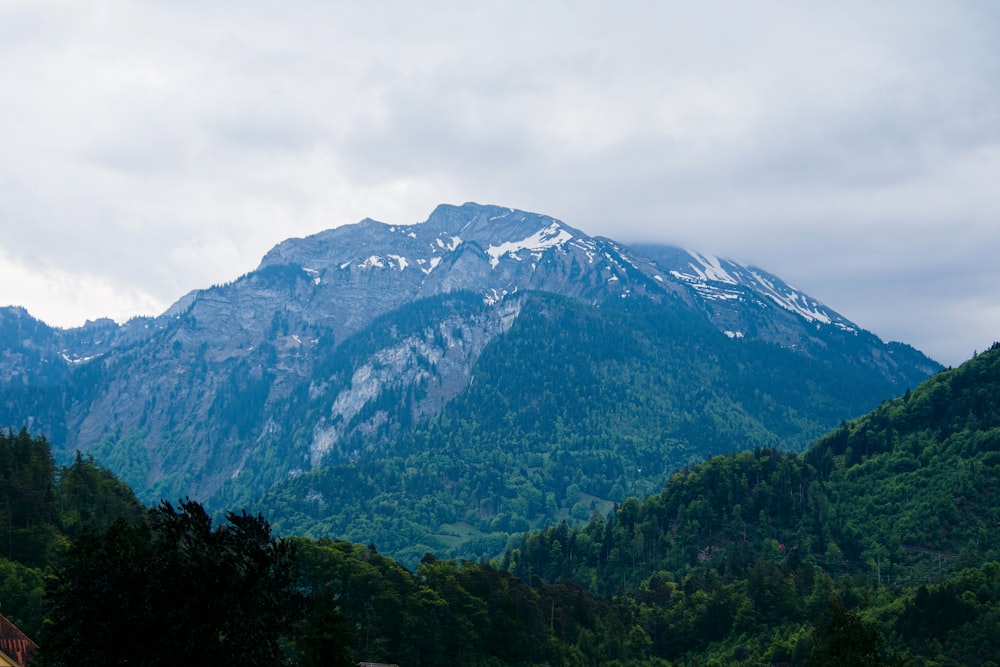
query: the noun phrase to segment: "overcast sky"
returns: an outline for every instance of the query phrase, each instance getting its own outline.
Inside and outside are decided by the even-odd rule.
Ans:
[[[0,305],[19,305],[53,326],[79,326],[87,319],[159,314],[187,291],[229,281],[252,269],[277,242],[370,217],[394,224],[422,222],[438,203],[486,202],[550,215],[584,231],[626,242],[661,241],[763,267],[885,339],[907,342],[947,365],[956,365],[1000,338],[1000,2],[947,1],[517,2],[201,2],[0,0]]]

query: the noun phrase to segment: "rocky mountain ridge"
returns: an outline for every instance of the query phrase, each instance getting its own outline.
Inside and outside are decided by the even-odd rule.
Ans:
[[[146,499],[189,495],[202,501],[246,502],[264,489],[330,462],[357,461],[433,414],[468,388],[479,356],[511,329],[530,293],[554,294],[595,309],[626,308],[633,301],[698,318],[726,336],[732,345],[759,344],[793,351],[806,360],[855,368],[889,397],[929,376],[941,366],[906,345],[884,342],[827,307],[762,270],[692,252],[660,246],[627,247],[612,240],[587,235],[551,217],[506,208],[469,204],[438,207],[423,224],[391,225],[369,220],[277,244],[253,271],[229,283],[191,292],[157,318],[136,318],[120,326],[105,319],[70,331],[49,328],[20,309],[0,309],[0,425],[16,429],[24,426],[47,434],[64,456],[83,450],[121,475]]]

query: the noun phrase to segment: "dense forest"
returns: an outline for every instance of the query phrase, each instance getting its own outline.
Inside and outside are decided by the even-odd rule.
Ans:
[[[41,601],[45,576],[70,543],[87,530],[102,530],[119,518],[135,520],[142,515],[143,509],[130,488],[91,459],[79,456],[71,465],[59,468],[55,465],[48,441],[42,436],[33,437],[24,430],[18,433],[0,433],[0,611],[30,636],[37,636],[42,625]]]
[[[465,664],[476,665],[1000,665],[1000,531],[1000,510],[993,501],[1000,485],[1000,345],[956,368],[947,370],[859,419],[843,423],[799,455],[768,447],[717,456],[677,471],[658,492],[524,533],[492,560],[448,560],[425,554],[413,568],[380,553],[376,545],[274,535],[264,517],[232,512],[217,523],[193,501],[142,507],[122,483],[86,457],[57,470],[44,437],[9,433],[0,440],[0,513],[6,533],[0,563],[0,598],[4,614],[40,642],[42,664],[118,664],[142,656],[147,665],[191,655],[227,664],[354,664],[361,659],[409,665]],[[166,635],[175,655],[163,654]]]
[[[604,515],[617,503],[658,492],[669,472],[717,454],[765,448],[801,451],[848,415],[859,415],[907,388],[887,389],[887,383],[846,364],[853,334],[834,328],[815,332],[829,351],[846,350],[823,360],[765,343],[745,340],[736,345],[699,316],[641,301],[593,307],[549,294],[531,294],[511,330],[485,349],[475,364],[469,385],[431,418],[407,424],[411,406],[421,398],[419,388],[387,389],[353,418],[351,424],[371,422],[387,432],[376,447],[370,431],[355,430],[321,466],[275,486],[262,498],[247,502],[269,515],[278,532],[316,537],[336,534],[361,543],[376,540],[381,550],[413,568],[426,551],[455,558],[487,559],[503,549],[511,535],[565,521],[586,523],[595,509]],[[371,330],[344,343],[343,367],[322,372],[348,385],[355,366],[351,357],[363,358],[391,332],[420,327],[434,319],[424,303],[384,318]],[[408,427],[392,433],[391,425],[401,423]],[[321,413],[304,422],[321,423]]]

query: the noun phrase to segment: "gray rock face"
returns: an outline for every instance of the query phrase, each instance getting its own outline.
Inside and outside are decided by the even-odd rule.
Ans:
[[[389,390],[399,395],[418,387],[423,389],[411,405],[409,417],[415,422],[433,414],[467,385],[472,367],[484,348],[497,336],[506,332],[519,314],[521,303],[517,298],[507,300],[473,318],[450,316],[377,351],[352,372],[349,384],[337,393],[327,414],[315,426],[310,449],[310,465],[318,466],[334,454],[338,457],[354,458],[360,453],[356,450],[345,452],[340,446],[352,432],[360,434],[369,447],[377,445],[372,435],[394,418],[389,409],[375,410],[362,420],[362,411]]]
[[[505,208],[469,204],[438,207],[424,223],[392,226],[369,220],[277,244],[255,270],[227,284],[189,293],[157,318],[138,318],[121,326],[105,320],[72,330],[50,329],[20,309],[0,309],[0,426],[18,429],[25,424],[48,434],[59,453],[88,452],[120,474],[147,500],[188,495],[205,502],[238,502],[247,494],[332,460],[346,460],[372,450],[404,428],[433,414],[468,385],[471,369],[485,347],[508,330],[520,313],[521,293],[547,291],[596,306],[638,298],[700,313],[737,344],[749,340],[789,347],[817,357],[829,354],[826,330],[835,329],[857,339],[843,363],[875,365],[886,377],[923,379],[939,367],[912,349],[886,344],[832,310],[762,270],[675,248],[652,246],[630,249],[608,239],[591,237],[553,218]]]

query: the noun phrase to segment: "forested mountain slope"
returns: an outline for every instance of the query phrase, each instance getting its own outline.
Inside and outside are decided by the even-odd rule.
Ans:
[[[79,450],[122,477],[145,502],[191,497],[215,511],[254,505],[284,528],[408,547],[411,560],[425,547],[476,556],[501,547],[507,534],[657,489],[671,469],[719,452],[770,446],[797,449],[846,418],[859,415],[926,378],[941,367],[904,343],[888,343],[765,271],[695,252],[659,247],[635,250],[610,239],[594,237],[548,216],[493,206],[439,206],[424,223],[396,226],[368,220],[277,244],[256,269],[230,283],[191,292],[160,316],[118,324],[104,319],[72,330],[52,329],[18,308],[0,309],[0,427],[46,434],[58,463],[68,463]]]
[[[996,346],[956,369],[945,370],[901,397],[885,402],[866,416],[843,424],[797,456],[768,448],[717,457],[674,473],[660,492],[642,501],[631,499],[620,505],[609,527],[597,516],[596,524],[571,528],[561,525],[531,535],[518,555],[509,551],[507,557],[552,578],[596,579],[617,587],[621,577],[600,575],[612,548],[628,566],[627,581],[663,569],[675,572],[716,559],[728,563],[766,553],[783,544],[786,552],[815,561],[829,570],[887,577],[922,577],[924,567],[945,567],[1000,559],[1000,533],[993,529],[1000,517],[996,501],[1000,476],[1000,351]],[[587,535],[594,548],[569,556],[565,538],[555,563],[549,558],[553,533]],[[606,543],[617,529],[628,539]],[[543,545],[535,550],[532,539]]]
[[[357,437],[321,467],[272,489],[255,507],[269,513],[280,532],[316,536],[337,535],[365,543],[372,542],[411,565],[426,551],[470,557],[491,557],[511,534],[568,518],[586,521],[595,509],[606,511],[614,502],[655,492],[672,471],[715,454],[765,447],[797,452],[848,415],[885,398],[884,384],[852,365],[805,357],[796,351],[747,339],[736,344],[695,313],[637,300],[609,304],[599,309],[543,292],[522,296],[519,316],[508,332],[485,348],[472,370],[469,386],[428,420],[396,435],[371,453]],[[832,328],[826,334],[829,349],[846,344],[854,335]],[[406,407],[409,397],[397,396],[396,405]]]
[[[536,664],[599,665],[904,665],[939,666],[1000,664],[995,632],[1000,616],[1000,545],[993,500],[1000,474],[996,433],[1000,425],[1000,344],[956,369],[945,371],[861,418],[846,422],[799,455],[766,449],[717,456],[675,472],[657,495],[624,501],[605,516],[596,511],[587,522],[564,522],[530,533],[493,563],[444,560],[428,554],[411,570],[369,545],[297,538],[274,549],[298,562],[300,577],[294,589],[308,597],[301,621],[260,623],[270,611],[246,621],[283,652],[280,664],[351,664],[372,661],[426,665],[465,664],[486,666]],[[50,584],[72,594],[73,603],[47,607],[69,622],[90,622],[87,608],[101,609],[101,619],[111,624],[122,611],[103,597],[74,594],[78,572],[86,571],[85,591],[134,570],[138,562],[110,542],[124,533],[149,536],[138,524],[107,524],[114,514],[134,515],[134,507],[113,478],[82,459],[56,477],[46,441],[21,434],[0,439],[0,475],[24,481],[6,498],[18,553],[13,561],[0,553],[0,567],[9,574],[2,582],[5,610],[33,628],[41,624],[31,591],[11,582],[41,586],[42,573],[23,558],[49,560],[48,552],[22,548],[33,543],[55,545],[62,525],[80,527],[84,509],[92,530],[78,544]],[[154,558],[140,588],[160,605],[192,587],[176,587]],[[198,580],[228,572],[193,550],[166,548]],[[142,637],[123,636],[120,643],[76,643],[89,655],[119,656],[141,648]],[[229,535],[228,526],[211,531],[207,516],[188,502],[198,536]],[[245,600],[247,610],[268,602],[262,591]],[[265,522],[247,519],[268,535]]]
[[[947,370],[859,419],[846,422],[798,456],[767,449],[716,457],[672,474],[661,492],[644,500],[628,499],[606,518],[596,514],[586,525],[560,524],[526,535],[519,546],[508,550],[499,566],[527,579],[572,580],[601,596],[624,592],[636,600],[636,620],[652,640],[652,654],[673,659],[686,651],[711,652],[735,664],[751,656],[744,632],[766,629],[770,660],[791,660],[796,645],[815,640],[794,628],[821,622],[829,593],[838,577],[838,604],[846,604],[899,655],[927,655],[936,659],[922,664],[989,664],[1000,660],[1000,647],[992,645],[991,620],[1000,617],[1000,510],[996,502],[1000,486],[1000,347],[996,346],[956,369]]]

